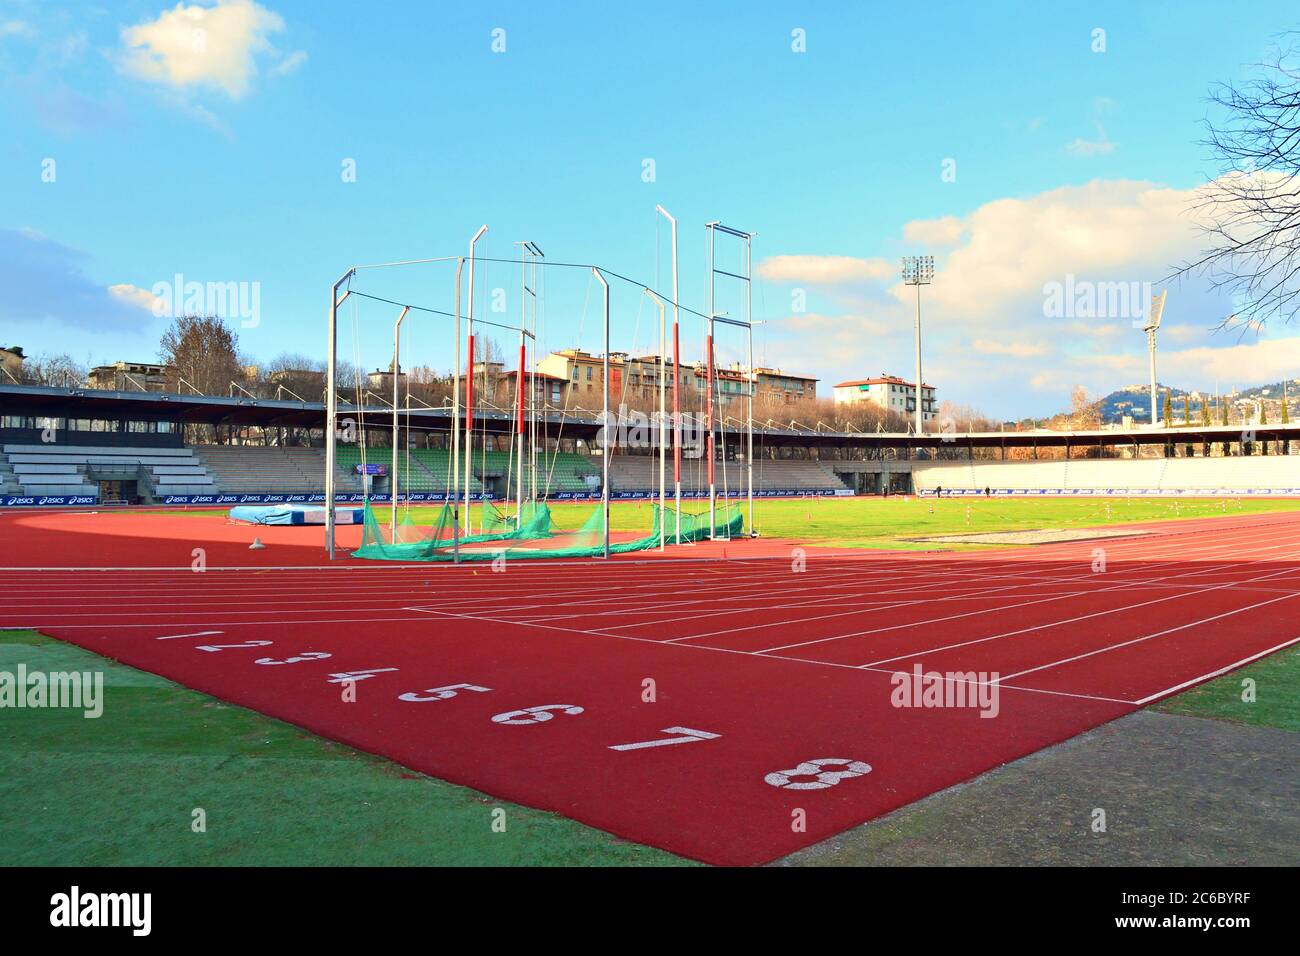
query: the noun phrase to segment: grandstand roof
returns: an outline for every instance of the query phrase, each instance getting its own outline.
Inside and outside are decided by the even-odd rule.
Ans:
[[[40,386],[0,385],[0,407],[5,415],[167,421],[193,423],[322,428],[325,422],[324,403],[213,396],[191,396],[154,392],[133,392]],[[929,448],[1085,446],[1103,444],[1187,444],[1242,440],[1244,428],[1252,430],[1256,441],[1300,440],[1300,424],[1181,426],[1168,429],[1146,426],[1127,430],[1109,429],[1066,431],[1048,430],[928,433],[919,438],[909,433],[865,432],[840,432],[769,420],[755,425],[755,435],[768,444],[805,447],[907,448],[918,445]],[[544,416],[551,426],[564,426],[566,437],[593,438],[600,427],[599,413],[556,409]],[[408,415],[412,426],[440,429],[450,427],[450,408],[398,408],[399,422],[405,426]],[[341,402],[338,414],[368,418],[376,428],[389,426],[394,410],[386,404],[361,408]],[[509,432],[513,426],[514,411],[480,408],[475,411],[476,422],[490,432]],[[734,417],[729,429],[736,430]]]

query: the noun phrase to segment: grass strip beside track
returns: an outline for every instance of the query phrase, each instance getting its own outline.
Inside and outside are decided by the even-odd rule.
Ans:
[[[0,631],[0,670],[101,671],[105,674],[105,707],[99,719],[85,719],[80,710],[5,710],[0,738],[0,837],[8,865],[601,865],[689,865],[689,860],[620,839],[557,815],[507,803],[433,778],[30,631]],[[206,811],[206,833],[191,832],[194,808]],[[504,809],[505,832],[493,832],[496,809]]]

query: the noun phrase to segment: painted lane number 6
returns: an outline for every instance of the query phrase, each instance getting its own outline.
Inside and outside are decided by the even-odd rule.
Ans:
[[[558,711],[568,715],[577,715],[582,714],[584,709],[580,706],[563,704],[550,704],[537,706],[501,713],[492,717],[492,722],[507,725],[532,725],[551,720],[553,716],[552,711]]]

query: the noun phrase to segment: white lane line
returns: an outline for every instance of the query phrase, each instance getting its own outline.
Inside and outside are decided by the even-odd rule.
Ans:
[[[672,642],[683,642],[703,638],[729,634],[747,630],[761,630],[767,628],[798,625],[814,621],[846,616],[854,612],[834,612],[793,620],[763,623],[694,634],[673,638]],[[1163,567],[1186,565],[1187,556],[1207,552],[1213,553],[1221,548],[1219,542],[1202,542],[1198,547],[1190,549],[1173,544],[1168,545],[1173,551],[1163,551],[1158,548],[1153,551],[1148,548],[1146,552],[1147,560],[1169,556],[1175,559],[1153,564],[1144,564],[1144,570],[1151,570]],[[867,633],[876,633],[872,631],[857,632],[788,645],[780,645],[767,649],[772,651],[790,649],[810,644],[858,636]],[[1038,580],[1034,575],[1024,575],[1016,585],[1007,585],[969,594],[968,597],[983,594],[994,594],[1001,591],[1013,590],[1029,581]],[[1095,576],[1091,572],[1062,579],[1056,579],[1058,583],[1071,580],[1085,580]],[[948,600],[944,598],[929,598],[911,602],[900,602],[897,606],[902,607],[912,603],[924,603],[924,600]],[[1207,568],[1198,568],[1177,577],[1206,573]],[[1235,563],[1209,566],[1215,569],[1235,567]],[[1092,593],[1115,589],[1113,588],[1091,589]],[[1072,563],[1087,559],[1075,556]],[[1006,575],[989,575],[994,579],[1000,579]],[[1274,536],[1268,534],[1263,540],[1273,540]],[[1242,543],[1239,539],[1233,542],[1238,545]],[[1254,543],[1252,538],[1245,543]],[[1272,550],[1266,547],[1260,551]],[[1009,607],[1018,607],[1024,605],[1012,605]],[[612,626],[603,630],[613,630]],[[1286,547],[1280,544],[1273,547]],[[682,620],[691,620],[690,616]],[[1043,603],[1041,601],[1027,603]],[[666,621],[654,623],[670,623]]]
[[[1089,651],[1006,675],[1006,679],[1012,679],[1067,664],[1157,638],[1283,601],[1293,599],[1297,595],[1284,595],[1172,627],[1156,632]]]
[[[218,630],[207,630],[203,631],[156,637],[155,640],[166,640],[195,637],[210,636],[223,634],[225,632]]]
[[[1054,621],[988,636],[927,649],[870,662],[861,666],[874,666],[974,645],[1041,630],[1049,629],[1082,621],[1203,594],[1232,588],[1235,582],[1173,594],[1159,598]],[[1250,580],[1264,580],[1287,571],[1258,576]],[[1286,594],[1274,600],[1281,600],[1295,596],[1294,594]]]
[[[514,625],[573,634],[586,637],[630,641],[659,647],[738,655],[755,659],[856,671],[868,670],[877,673],[908,673],[891,669],[865,668],[853,665],[776,655],[761,655],[747,651],[703,645],[674,644],[649,638],[584,630],[552,624],[501,620],[475,615],[459,614],[436,608],[413,607],[408,609],[436,615],[448,619],[463,619],[495,624]],[[1005,689],[1059,697],[1084,699],[1133,706],[1132,701],[1102,696],[1004,684],[999,685]]]
[[[1136,701],[1136,705],[1145,705],[1163,697],[1224,674],[1244,665],[1296,644],[1300,642],[1300,635],[1273,647],[1241,659],[1218,669],[1149,695]]]

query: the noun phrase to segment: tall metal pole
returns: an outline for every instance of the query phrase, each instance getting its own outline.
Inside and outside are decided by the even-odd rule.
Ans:
[[[609,530],[610,520],[609,475],[609,448],[611,428],[609,406],[610,359],[609,318],[609,286],[598,268],[592,267],[592,272],[603,287],[604,353],[603,357],[602,466],[602,493],[601,502],[603,521],[603,544],[604,558],[608,559],[610,555]]]
[[[471,533],[471,508],[470,504],[473,450],[472,419],[472,410],[469,406],[473,375],[472,360],[472,347],[475,295],[475,245],[488,230],[488,226],[484,223],[471,239],[469,245],[469,287],[467,329],[470,367],[467,371],[467,396],[464,479],[465,483],[465,500],[464,531],[467,536]]]
[[[455,335],[453,379],[452,428],[452,457],[451,486],[449,490],[449,496],[452,509],[452,521],[454,561],[459,564],[459,517],[456,511],[459,498],[460,412],[461,315],[462,271],[465,257],[458,257],[456,271],[455,306]]]
[[[665,516],[666,496],[666,460],[667,438],[666,397],[666,316],[665,303],[653,290],[645,289],[646,294],[658,305],[660,317],[660,345],[658,361],[659,369],[659,502],[660,550],[664,550],[666,538],[666,520]]]
[[[709,488],[709,517],[710,541],[716,536],[716,494],[715,471],[714,408],[714,378],[713,371],[714,361],[713,348],[715,293],[715,241],[713,224],[706,224],[709,268],[707,323],[705,350],[706,354],[706,383],[707,387],[706,414],[707,437],[706,441],[707,457],[707,477]]]
[[[521,318],[521,326],[519,340],[519,361],[517,378],[516,443],[516,529],[520,529],[522,525],[524,433],[526,347],[525,334]]]
[[[327,337],[327,364],[325,441],[326,447],[325,479],[326,545],[329,560],[333,560],[335,555],[335,516],[334,511],[336,488],[335,476],[337,417],[337,311],[341,301],[338,294],[341,287],[354,275],[356,270],[352,267],[332,286]]]
[[[530,500],[537,502],[538,412],[537,363],[537,330],[539,311],[541,307],[541,267],[540,260],[546,258],[535,242],[529,241],[525,246],[531,258],[533,284],[530,290],[532,307],[529,328],[532,340],[533,354],[530,374],[529,397],[530,405],[528,446],[529,450]]]
[[[1151,427],[1156,427],[1158,421],[1157,402],[1157,382],[1155,358],[1156,352],[1156,337],[1161,321],[1166,298],[1167,290],[1163,290],[1159,296],[1152,296],[1147,323],[1144,328],[1148,339],[1151,406]]]
[[[673,334],[673,467],[675,498],[675,543],[681,544],[681,431],[679,390],[680,370],[679,327],[680,308],[677,242],[677,220],[660,205],[656,205],[656,210],[670,222],[671,230],[672,293],[674,311]]]
[[[923,421],[922,372],[921,332],[921,286],[918,282],[916,289],[915,349],[916,357],[916,424],[915,428],[918,440],[918,450],[920,446],[919,441],[924,432]]]
[[[745,236],[745,269],[746,281],[744,286],[745,300],[745,315],[747,342],[749,382],[747,410],[747,475],[748,525],[750,537],[754,536],[754,501],[753,478],[754,474],[753,451],[753,418],[754,400],[758,382],[758,377],[753,364],[752,297],[751,292],[752,236]]]
[[[392,444],[392,465],[390,483],[391,522],[390,527],[390,543],[397,544],[396,534],[399,484],[399,461],[398,448],[400,432],[398,414],[400,366],[400,332],[402,324],[410,310],[410,306],[404,306],[394,325],[394,347],[392,368],[393,382]],[[409,418],[409,406],[407,413]]]
[[[1147,328],[1149,354],[1150,402],[1151,408],[1151,424],[1154,428],[1158,422],[1157,411],[1157,387],[1155,358],[1156,354],[1156,328]]]
[[[931,282],[934,275],[934,261],[932,256],[904,256],[902,260],[902,277],[905,284],[914,285],[917,289],[917,298],[915,328],[916,338],[916,381],[915,385],[916,419],[916,457],[919,458],[924,427],[924,412],[921,352],[921,296],[920,287]]]

